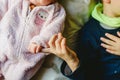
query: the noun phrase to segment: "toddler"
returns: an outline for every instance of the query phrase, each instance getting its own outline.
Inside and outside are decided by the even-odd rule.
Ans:
[[[90,19],[81,30],[80,30],[78,35],[77,40],[75,43],[76,45],[74,49],[76,49],[74,51],[69,48],[66,45],[66,39],[60,34],[55,35],[50,39],[49,44],[50,47],[46,48],[48,49],[44,49],[41,51],[52,53],[61,58],[65,61],[62,65],[61,68],[62,73],[66,76],[73,80],[120,80],[120,7],[120,0],[99,0],[102,2],[97,4],[92,12],[92,15]]]

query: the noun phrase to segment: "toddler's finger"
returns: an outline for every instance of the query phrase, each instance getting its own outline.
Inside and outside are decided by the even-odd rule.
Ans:
[[[55,42],[57,38],[57,34],[53,35],[55,36],[51,36],[53,37],[49,40],[48,45],[51,47],[55,47]]]
[[[120,38],[120,32],[118,30],[117,34]]]
[[[47,48],[40,50],[45,53],[51,53],[51,52],[50,48]]]

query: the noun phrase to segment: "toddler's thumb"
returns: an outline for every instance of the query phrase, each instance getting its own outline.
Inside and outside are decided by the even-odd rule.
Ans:
[[[52,53],[51,52],[49,48],[45,48],[41,50],[43,51],[42,52],[48,53]]]

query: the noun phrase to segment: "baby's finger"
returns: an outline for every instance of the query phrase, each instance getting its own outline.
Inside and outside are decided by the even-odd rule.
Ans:
[[[36,49],[36,53],[41,52],[42,47],[39,45],[38,45]]]
[[[30,47],[29,50],[31,53],[36,53],[37,46],[33,46],[35,47]]]

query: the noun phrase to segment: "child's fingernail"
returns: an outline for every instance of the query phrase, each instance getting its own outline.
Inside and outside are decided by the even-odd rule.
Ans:
[[[118,30],[117,33],[120,33]]]
[[[104,38],[102,37],[99,39],[102,40]]]
[[[101,43],[101,47],[103,44],[104,43]]]
[[[108,35],[108,33],[105,33],[105,35]]]

